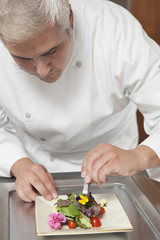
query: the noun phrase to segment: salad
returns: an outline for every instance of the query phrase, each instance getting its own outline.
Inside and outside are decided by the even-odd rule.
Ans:
[[[90,192],[88,196],[83,195],[82,193],[78,194],[73,193],[68,195],[67,195],[65,200],[63,199],[58,199],[56,203],[54,205],[52,209],[52,213],[50,215],[49,213],[48,221],[48,225],[53,229],[59,230],[58,229],[63,225],[67,225],[71,229],[78,227],[82,228],[89,229],[93,227],[100,227],[101,225],[100,216],[104,214],[105,212],[105,208],[107,203],[105,199],[102,199],[98,204]]]

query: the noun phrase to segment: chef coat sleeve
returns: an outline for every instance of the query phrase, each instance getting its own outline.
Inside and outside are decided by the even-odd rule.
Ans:
[[[146,34],[141,25],[130,13],[125,10],[121,10],[120,16],[117,19],[114,35],[115,39],[114,57],[115,57],[114,61],[115,65],[116,73],[115,79],[119,81],[120,87],[124,95],[136,104],[139,110],[144,116],[144,128],[149,137],[141,143],[153,149],[157,154],[160,158],[160,46],[156,43]]]
[[[3,177],[11,177],[11,175],[10,170],[13,164],[18,160],[22,158],[28,157],[28,155],[23,145],[17,137],[16,134],[16,130],[13,126],[11,122],[9,120],[6,114],[2,108],[0,106],[0,176]]]

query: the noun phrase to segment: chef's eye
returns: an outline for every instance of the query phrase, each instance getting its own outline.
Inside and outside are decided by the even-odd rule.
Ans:
[[[56,48],[55,48],[51,50],[48,54],[50,55],[56,52]]]

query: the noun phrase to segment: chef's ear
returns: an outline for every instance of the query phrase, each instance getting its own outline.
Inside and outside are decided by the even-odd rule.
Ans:
[[[72,7],[71,9],[71,4],[70,6],[70,13],[69,20],[71,28],[73,29],[73,20],[74,22]]]

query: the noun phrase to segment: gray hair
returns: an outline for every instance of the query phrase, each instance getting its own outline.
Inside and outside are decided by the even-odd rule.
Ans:
[[[64,29],[70,28],[69,19],[70,11],[69,0],[0,0],[0,37],[3,40],[7,40],[13,42],[22,42],[28,39],[33,37],[37,34],[44,30],[48,26],[57,24]]]

